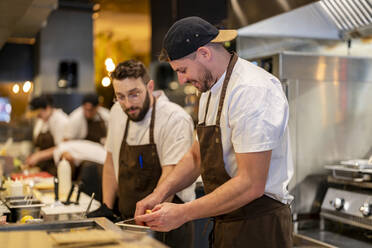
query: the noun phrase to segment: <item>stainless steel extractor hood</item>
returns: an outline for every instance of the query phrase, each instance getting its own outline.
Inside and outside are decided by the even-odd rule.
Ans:
[[[366,36],[372,34],[372,0],[323,0],[318,3],[326,13],[329,18],[336,24],[341,36],[347,37],[348,36]]]
[[[45,23],[51,11],[57,8],[58,0],[0,0],[0,48],[11,38],[34,38],[37,33],[40,29]]]
[[[242,28],[238,30],[239,36],[254,37],[262,37],[281,38],[285,37],[292,38],[305,38],[314,39],[337,40],[347,39],[351,37],[362,37],[372,34],[372,0],[323,0],[296,9],[277,16],[272,17]]]

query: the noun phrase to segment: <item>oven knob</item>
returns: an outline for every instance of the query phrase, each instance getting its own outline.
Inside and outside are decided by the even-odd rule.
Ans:
[[[369,217],[367,216],[371,215],[372,211],[371,206],[369,203],[364,203],[363,206],[360,207],[360,212],[364,215],[362,216]]]
[[[340,198],[336,198],[332,201],[330,201],[330,204],[337,210],[342,210],[345,202],[344,199]]]

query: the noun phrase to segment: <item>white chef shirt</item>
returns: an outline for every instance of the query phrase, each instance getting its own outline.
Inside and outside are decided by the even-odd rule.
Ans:
[[[233,178],[237,172],[237,166],[235,153],[244,153],[265,151],[272,150],[272,154],[268,176],[265,188],[265,194],[284,203],[290,203],[293,199],[287,190],[287,186],[293,174],[293,170],[292,157],[289,142],[289,135],[287,126],[289,114],[288,103],[281,86],[279,80],[269,73],[247,61],[239,58],[233,70],[227,89],[220,121],[223,156],[226,171]],[[224,78],[225,78],[226,71],[222,76],[209,91],[202,94],[199,106],[199,123],[202,123],[205,117],[206,105],[209,93],[211,93],[208,113],[206,119],[206,125],[214,125],[216,121],[218,106]]]
[[[68,124],[65,131],[65,138],[68,139],[84,139],[87,135],[88,130],[88,126],[87,121],[84,115],[82,106],[80,106],[70,113],[69,118]],[[94,118],[94,120],[99,121],[101,116],[102,119],[105,123],[106,127],[108,126],[109,110],[103,107],[99,106],[98,106],[97,110],[98,114]]]
[[[103,145],[98,143],[87,140],[73,140],[67,141],[61,143],[55,148],[53,152],[53,158],[56,165],[61,159],[61,157],[64,152],[68,152],[73,157],[75,165],[79,165],[83,161],[89,161],[97,163],[103,165],[106,158],[106,151]]]
[[[156,91],[152,94],[157,97],[156,106],[156,111],[154,127],[154,139],[161,166],[177,164],[182,157],[189,151],[193,142],[193,123],[192,119],[181,107],[174,103],[170,102],[162,91]],[[116,178],[118,179],[119,163],[119,158],[120,150],[126,126],[127,116],[118,102],[111,109],[106,147],[107,151],[111,152],[112,154]],[[152,109],[151,107],[143,120],[139,122],[130,121],[130,125],[127,137],[127,144],[132,145],[138,145],[149,144],[149,133]],[[192,184],[191,186],[176,194],[185,202],[195,199],[195,184]]]
[[[42,119],[38,118],[35,124],[33,131],[33,137],[35,140],[40,133],[45,133],[48,131],[50,131],[53,137],[55,145],[57,145],[63,141],[64,135],[64,131],[68,122],[68,118],[67,114],[60,109],[53,109],[53,111],[47,122],[44,122]]]

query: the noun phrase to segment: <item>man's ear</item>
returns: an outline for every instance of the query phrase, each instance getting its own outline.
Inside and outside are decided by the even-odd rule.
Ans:
[[[198,55],[200,59],[205,60],[210,60],[211,58],[211,52],[210,48],[206,46],[202,46],[197,49],[197,57]]]
[[[149,92],[152,93],[154,90],[155,85],[154,84],[154,80],[150,80],[147,84],[146,86]]]

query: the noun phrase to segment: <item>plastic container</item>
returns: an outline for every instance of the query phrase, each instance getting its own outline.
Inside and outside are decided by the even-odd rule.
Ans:
[[[23,196],[23,184],[18,180],[11,182],[10,187],[10,195],[13,196]]]
[[[68,161],[64,159],[58,164],[57,173],[59,184],[59,190],[58,195],[59,193],[59,199],[62,201],[66,199],[68,194],[71,187],[71,167]]]

